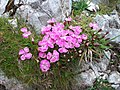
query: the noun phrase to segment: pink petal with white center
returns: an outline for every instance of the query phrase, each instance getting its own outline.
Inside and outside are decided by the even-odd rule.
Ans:
[[[25,51],[22,49],[19,50],[19,55],[25,54]]]
[[[29,48],[27,47],[24,48],[25,53],[28,53],[29,52]]]
[[[46,58],[46,53],[40,52],[39,53],[39,57],[42,58]]]
[[[23,28],[21,28],[21,30],[23,33],[27,32],[27,28],[25,27]]]
[[[26,55],[25,53],[25,58],[27,59],[31,59],[32,58],[32,54],[31,53],[27,53]]]
[[[61,53],[67,53],[68,51],[68,50],[64,48],[60,48],[57,50]]]
[[[50,68],[50,62],[47,60],[42,60],[40,63],[40,68],[42,71],[43,72],[47,72]]]
[[[22,34],[23,38],[28,38],[28,34],[24,33]]]
[[[20,56],[20,58],[21,60],[25,60],[25,58],[26,60],[25,55],[24,55]]]
[[[50,52],[48,52],[47,57],[48,61],[52,56],[52,53]]]

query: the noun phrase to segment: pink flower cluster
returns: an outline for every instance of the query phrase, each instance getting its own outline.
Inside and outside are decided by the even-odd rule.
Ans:
[[[20,59],[22,60],[31,59],[32,55],[29,51],[29,48],[27,47],[23,48],[25,49],[20,49],[19,51]]]
[[[50,20],[48,20],[49,25],[45,26],[41,29],[41,34],[44,35],[42,40],[38,42],[38,45],[39,57],[43,59],[40,63],[40,68],[42,71],[43,72],[47,72],[50,68],[50,63],[54,63],[58,61],[59,61],[59,53],[66,53],[70,50],[68,49],[79,48],[81,43],[82,43],[82,41],[87,39],[87,35],[83,34],[81,34],[82,30],[80,26],[71,26],[73,25],[67,26],[67,29],[65,29],[66,27],[63,23],[59,23],[53,18]],[[73,19],[71,18],[70,17],[65,19],[65,22],[69,22]],[[53,51],[54,52],[49,52],[48,49],[52,49]],[[57,50],[56,48],[57,46]]]
[[[98,28],[98,24],[94,22],[92,23],[90,23],[89,26],[90,27],[94,30],[97,30]]]
[[[22,38],[28,38],[29,35],[31,35],[31,32],[26,29],[28,28],[25,27],[23,28],[21,28],[21,32],[23,32],[22,36],[24,37]]]

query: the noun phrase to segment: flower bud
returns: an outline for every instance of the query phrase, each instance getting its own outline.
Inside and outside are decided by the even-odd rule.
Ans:
[[[97,31],[100,32],[103,30],[101,29],[99,30]]]

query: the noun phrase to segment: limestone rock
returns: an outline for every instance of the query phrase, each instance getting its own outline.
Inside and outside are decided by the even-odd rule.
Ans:
[[[98,77],[105,79],[108,77],[107,73],[103,73],[107,70],[107,67],[109,64],[111,53],[108,51],[104,51],[104,55],[105,54],[103,58],[100,59],[102,60],[98,60],[101,62],[94,62],[96,61],[93,62],[83,63],[81,68],[80,68],[76,71],[81,72],[78,70],[82,70],[84,72],[82,72],[74,78],[76,79],[77,80],[77,84],[75,85],[79,86],[83,86],[81,85],[88,86],[92,86],[94,82],[96,79],[96,78],[100,78]]]
[[[28,85],[24,86],[26,85],[20,83],[17,79],[14,78],[8,79],[7,75],[6,77],[5,74],[1,69],[0,71],[0,86],[1,86],[0,90],[4,90],[5,88],[5,90],[7,89],[8,90],[32,90],[26,86]],[[4,88],[4,89],[1,89],[2,88]]]
[[[117,89],[120,85],[120,73],[116,71],[112,71],[114,72],[111,72],[108,78],[108,82],[112,84],[112,88],[113,87]]]
[[[109,38],[114,40],[111,41],[116,41],[114,42],[119,43],[120,41],[120,37],[118,37],[114,39],[113,39],[113,38],[120,35],[120,20],[117,12],[115,10],[109,15],[98,15],[95,17],[95,21],[97,22],[99,27],[103,29],[102,34],[106,32],[110,32],[109,33],[107,36],[107,38]]]
[[[92,2],[87,2],[88,6],[87,10],[88,9],[90,11],[98,12],[97,11],[99,10],[99,6],[96,4]]]
[[[96,77],[96,76],[93,70],[91,70],[91,69],[87,71],[82,73],[81,74],[82,79],[83,83],[84,83],[88,86],[92,86],[94,81],[95,81]]]
[[[36,32],[40,32],[41,27],[45,25],[46,25],[47,20],[53,17],[60,21],[60,20],[64,20],[66,16],[69,16],[71,12],[72,2],[72,0],[21,0],[20,4],[21,2],[23,5],[18,8],[15,15],[18,16],[20,16],[26,20],[31,24],[36,27]],[[0,2],[0,15],[4,12],[6,4],[7,4],[8,0],[3,0],[1,1]],[[15,4],[14,2],[15,5],[19,3],[19,0],[15,0]]]

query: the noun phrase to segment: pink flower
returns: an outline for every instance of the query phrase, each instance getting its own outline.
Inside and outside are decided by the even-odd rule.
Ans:
[[[26,53],[25,56],[26,59],[30,59],[32,56],[32,54],[30,53]]]
[[[51,29],[51,25],[47,25],[47,26],[42,27],[41,32],[43,35],[49,33]]]
[[[25,32],[22,34],[23,38],[28,38],[29,35],[31,35],[31,32],[29,31],[27,32]]]
[[[48,52],[47,57],[47,59],[50,59],[52,57],[52,53],[50,52]]]
[[[76,35],[79,35],[82,31],[82,30],[80,26],[74,26],[74,28],[72,25],[68,27],[73,30]]]
[[[87,39],[87,35],[83,34],[82,33],[81,37],[84,41],[85,40]]]
[[[71,19],[73,18],[69,17],[64,20],[69,22],[73,20]]]
[[[98,28],[98,27],[97,23],[91,23],[90,22],[89,27],[93,28],[93,30],[97,30]]]
[[[31,35],[31,32],[26,29],[28,28],[25,27],[23,28],[21,28],[21,32],[23,32],[22,36],[24,37],[22,38],[28,38],[29,35]]]
[[[42,40],[43,41],[39,41],[38,44],[40,46],[42,46],[47,44],[47,42]]]
[[[80,45],[79,43],[75,43],[74,45],[77,49],[78,47],[79,49]]]
[[[19,50],[19,55],[25,54],[25,51],[22,49]]]
[[[23,60],[25,60],[25,58],[26,60],[25,55],[21,55],[20,59]]]
[[[75,47],[74,46],[71,42],[65,42],[64,47],[68,49],[71,48],[71,49]]]
[[[40,63],[40,68],[42,71],[43,72],[47,72],[50,68],[50,62],[47,60],[42,60]]]
[[[48,34],[51,34],[49,35],[52,40],[56,40],[59,39],[60,36],[61,35],[55,32],[52,32]]]
[[[60,48],[57,50],[61,53],[67,53],[69,51],[65,48]]]
[[[44,46],[38,47],[38,51],[42,52],[46,52],[48,50],[48,46],[46,45],[42,45]]]
[[[44,58],[46,58],[46,53],[40,52],[39,52],[39,57]]]
[[[56,23],[54,27],[52,27],[58,31],[64,29],[64,27],[65,27],[63,23]]]
[[[29,52],[29,48],[27,47],[25,47],[24,50],[27,54]]]
[[[77,41],[78,43],[82,43],[82,37],[78,37]]]
[[[27,47],[23,48],[25,49],[20,49],[19,52],[20,58],[21,60],[30,59],[32,58],[32,54],[30,53],[29,52],[29,48]]]
[[[21,32],[25,33],[26,31],[27,33],[27,28],[25,27],[23,28],[21,28]]]
[[[54,49],[52,56],[51,53],[48,53],[47,58],[51,61],[49,62],[53,63],[59,60],[59,53],[55,50]]]
[[[66,41],[61,39],[57,40],[56,39],[56,44],[60,47],[64,47]]]
[[[52,23],[55,23],[56,22],[55,18],[51,18],[53,19],[50,19],[46,22],[50,24]]]
[[[54,42],[50,37],[47,41],[47,46],[51,47],[49,48],[54,48]]]

